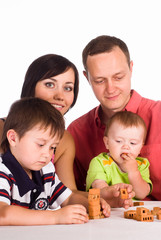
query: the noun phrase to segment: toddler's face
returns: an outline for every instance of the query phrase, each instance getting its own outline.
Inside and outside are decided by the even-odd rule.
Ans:
[[[128,154],[126,153],[132,154],[135,159],[139,154],[143,145],[144,133],[144,129],[142,126],[134,127],[126,127],[122,126],[119,122],[114,122],[111,126],[109,130],[108,135],[107,137],[104,137],[104,142],[106,147],[109,151],[111,156],[117,163],[121,163],[123,160],[122,155],[123,153]]]

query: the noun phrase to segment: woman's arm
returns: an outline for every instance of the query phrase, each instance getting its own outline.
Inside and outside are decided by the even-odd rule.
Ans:
[[[4,121],[0,119],[0,143],[1,145],[2,133],[3,133]],[[0,153],[4,153],[3,152],[0,146]]]
[[[60,142],[56,149],[54,161],[56,172],[59,178],[65,185],[66,186],[72,190],[76,190],[77,189],[74,176],[73,169],[73,165],[75,154],[75,144],[73,138],[70,133],[66,130],[64,133],[63,137]]]

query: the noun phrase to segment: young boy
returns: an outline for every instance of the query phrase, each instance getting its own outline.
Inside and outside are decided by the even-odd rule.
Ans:
[[[13,104],[11,108],[5,123],[2,139],[2,146],[4,153],[0,161],[0,225],[32,225],[86,223],[88,221],[86,209],[88,206],[87,198],[75,193],[73,193],[60,181],[55,173],[54,166],[51,161],[54,149],[56,148],[64,132],[64,121],[61,113],[45,101],[37,98],[27,98],[18,101]],[[102,200],[102,204],[103,212],[106,217],[109,216],[110,209],[108,204]],[[50,211],[57,208],[55,211]],[[62,208],[57,207],[61,206]]]
[[[119,183],[127,183],[132,185],[134,190],[136,199],[144,199],[151,192],[152,188],[152,184],[149,178],[149,163],[147,159],[138,157],[139,154],[146,138],[146,127],[145,123],[141,117],[134,113],[126,111],[115,113],[111,118],[110,118],[106,126],[105,133],[103,140],[107,150],[110,152],[108,153],[102,153],[92,159],[89,168],[86,181],[87,185],[87,190],[92,187],[93,188],[102,188]]]

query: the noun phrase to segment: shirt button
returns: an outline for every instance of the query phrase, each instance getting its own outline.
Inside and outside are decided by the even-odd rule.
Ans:
[[[36,189],[34,189],[33,192],[36,193]]]

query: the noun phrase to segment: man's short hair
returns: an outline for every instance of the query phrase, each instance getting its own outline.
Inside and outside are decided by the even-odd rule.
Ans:
[[[120,39],[113,36],[103,35],[101,36],[99,36],[93,39],[88,43],[84,49],[82,54],[83,64],[86,71],[87,71],[87,59],[88,55],[92,56],[98,54],[107,52],[111,52],[115,47],[119,47],[125,55],[127,60],[127,62],[130,68],[130,54],[127,45]]]

